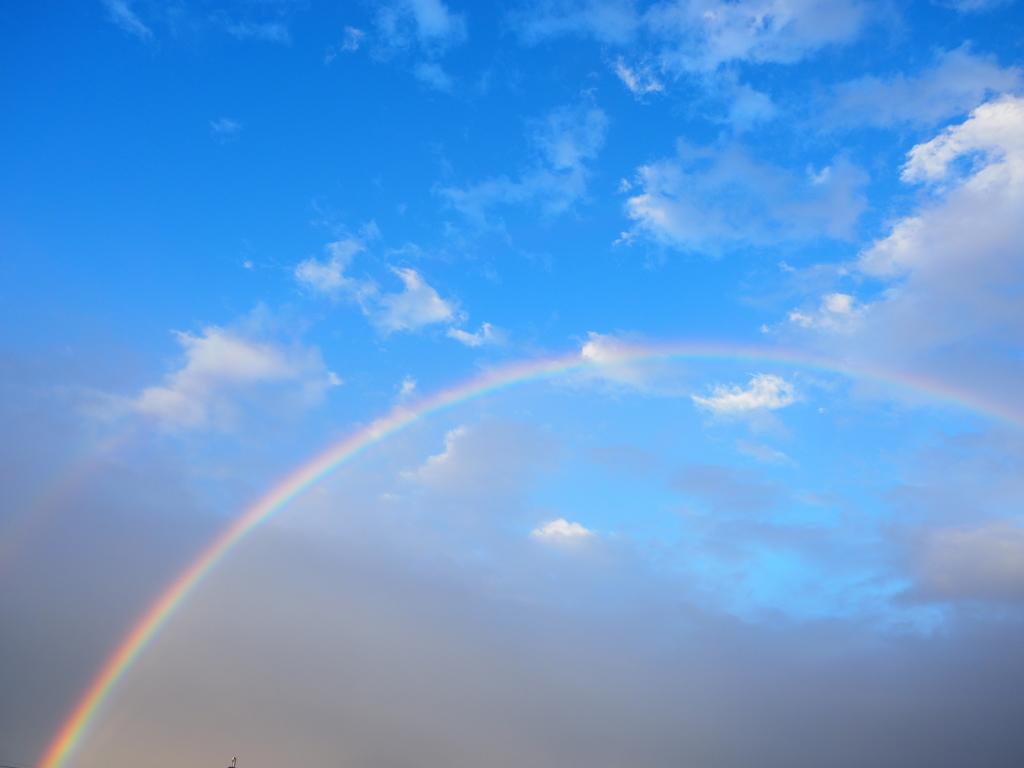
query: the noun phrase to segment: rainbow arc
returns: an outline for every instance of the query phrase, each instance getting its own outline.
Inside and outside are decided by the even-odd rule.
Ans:
[[[182,571],[142,615],[105,662],[47,748],[39,768],[63,768],[81,744],[111,693],[177,610],[206,577],[245,537],[318,481],[362,453],[420,421],[463,403],[515,386],[622,366],[689,360],[742,361],[787,364],[837,373],[856,379],[868,379],[908,389],[1024,429],[1024,414],[947,385],[908,375],[840,363],[780,349],[690,343],[652,347],[617,347],[596,359],[579,354],[521,362],[489,370],[469,380],[409,405],[396,407],[390,413],[331,446],[288,475],[229,523],[225,529]]]

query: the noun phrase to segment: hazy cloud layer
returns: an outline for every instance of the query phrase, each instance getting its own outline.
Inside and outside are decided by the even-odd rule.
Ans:
[[[623,235],[624,242],[644,238],[681,250],[716,253],[739,245],[850,237],[866,202],[860,188],[867,182],[865,173],[841,157],[820,170],[808,170],[803,177],[758,160],[739,144],[701,148],[679,141],[677,158],[663,160],[638,168],[635,178],[622,186],[630,196],[625,203],[625,214],[637,223]]]
[[[790,313],[791,325],[817,330],[828,338],[827,346],[833,351],[937,372],[1007,397],[1001,382],[1020,369],[1014,349],[1024,337],[1024,316],[1015,294],[1024,283],[1024,219],[1019,215],[1024,199],[1024,141],[1019,127],[1024,123],[1024,99],[1007,95],[976,108],[964,122],[952,126],[910,150],[902,170],[903,181],[923,187],[919,209],[893,223],[889,234],[873,243],[849,267],[850,272],[882,283],[884,290],[861,299],[852,291],[827,294],[816,309],[798,309]],[[974,342],[985,337],[983,346]]]

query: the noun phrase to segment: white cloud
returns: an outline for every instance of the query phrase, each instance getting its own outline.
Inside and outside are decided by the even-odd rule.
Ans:
[[[653,74],[649,65],[641,65],[632,68],[626,65],[621,55],[615,63],[614,70],[620,79],[632,93],[638,97],[650,93],[664,91],[664,86]]]
[[[575,542],[592,537],[594,532],[575,522],[570,523],[563,518],[548,522],[532,530],[530,535],[534,538],[550,543],[562,544]]]
[[[601,367],[591,375],[601,380],[642,390],[647,390],[653,387],[657,372],[650,366],[626,362],[631,354],[636,355],[637,345],[629,339],[609,334],[602,334],[589,331],[587,339],[581,346],[580,357],[585,362],[597,364]]]
[[[417,386],[417,380],[409,375],[403,378],[400,386],[399,397],[401,399],[406,399],[410,397],[415,393]]]
[[[797,314],[795,324],[813,329],[819,337],[807,339],[834,354],[928,372],[1009,403],[1017,399],[1016,384],[1020,377],[1019,350],[1024,340],[1024,303],[1019,299],[1024,280],[1024,98],[1006,96],[980,106],[961,124],[950,126],[933,139],[912,148],[902,172],[905,181],[924,184],[923,200],[917,211],[896,221],[889,234],[870,245],[846,270],[855,278],[881,282],[882,290],[861,301],[849,300],[849,322],[822,322],[826,314],[837,321],[842,313]]]
[[[490,344],[497,344],[502,342],[504,334],[489,323],[483,323],[480,329],[476,333],[471,333],[458,329],[452,328],[446,333],[449,337],[457,340],[467,346],[474,347],[478,347]]]
[[[808,240],[822,237],[849,238],[866,202],[860,188],[867,182],[864,172],[841,157],[820,172],[809,168],[803,177],[754,158],[736,143],[719,148],[699,148],[680,141],[677,158],[662,160],[639,168],[634,184],[642,190],[625,202],[626,214],[637,223],[622,236],[625,242],[641,236],[683,250],[715,252],[740,243],[767,244],[790,240]]]
[[[426,325],[453,321],[456,317],[453,305],[442,299],[432,287],[427,284],[419,273],[410,268],[391,267],[392,271],[404,282],[404,291],[397,293],[373,295],[374,308],[369,311],[371,319],[377,327],[387,332],[402,330],[414,330]]]
[[[595,159],[604,143],[608,122],[605,112],[595,107],[562,107],[551,112],[537,124],[532,138],[539,157],[532,168],[524,172],[517,182],[505,177],[494,178],[465,188],[443,188],[438,191],[455,208],[478,223],[485,223],[489,210],[500,205],[538,203],[545,214],[554,215],[561,213],[586,196],[586,182],[590,175],[588,162]]]
[[[462,43],[466,38],[466,22],[462,15],[452,13],[446,4],[438,0],[398,0],[394,2],[385,3],[379,8],[376,20],[378,31],[386,45],[392,48],[407,48],[415,44],[429,53],[437,54],[449,47]]]
[[[340,47],[341,50],[347,52],[353,52],[357,50],[365,36],[365,32],[357,28],[346,26],[344,30],[344,37]]]
[[[590,331],[581,345],[579,355],[580,362],[593,364],[592,368],[588,366],[570,378],[571,383],[597,384],[612,390],[620,389],[635,390],[649,394],[669,397],[688,396],[688,391],[681,377],[681,367],[670,361],[655,361],[643,359],[650,349],[641,335],[633,333],[602,334]]]
[[[390,271],[400,279],[404,287],[400,292],[386,293],[371,279],[355,279],[346,274],[354,256],[367,248],[362,238],[350,237],[328,244],[325,248],[331,256],[325,261],[313,258],[303,261],[295,268],[294,275],[297,281],[315,293],[321,293],[336,299],[344,297],[355,301],[373,325],[385,333],[406,330],[415,330],[430,324],[455,322],[465,318],[458,312],[454,303],[441,298],[435,289],[428,284],[420,273],[411,268],[389,267]],[[372,236],[377,232],[372,227],[367,236]]]
[[[454,90],[454,83],[450,77],[438,63],[434,62],[421,62],[413,67],[413,74],[417,79],[441,92],[450,93]]]
[[[134,410],[155,420],[166,429],[232,428],[239,418],[238,397],[260,385],[291,385],[298,400],[310,404],[319,402],[328,388],[341,383],[337,376],[325,369],[319,350],[293,345],[289,347],[248,339],[228,330],[209,325],[199,336],[176,331],[177,338],[185,351],[185,363],[180,369],[169,375],[164,385],[146,388],[133,403]]]
[[[529,11],[514,17],[521,34],[530,42],[561,34],[586,34],[612,44],[630,43],[639,32],[645,35],[665,70],[707,72],[736,61],[792,63],[826,46],[851,42],[858,35],[867,17],[864,4],[853,0],[677,0],[654,3],[642,12],[632,3],[621,0],[574,0],[538,3]]]
[[[787,315],[790,322],[803,328],[812,328],[831,332],[852,333],[860,327],[864,316],[865,308],[852,295],[835,292],[823,296],[817,310],[807,313],[800,310],[793,310]]]
[[[587,341],[582,344],[580,355],[583,360],[603,365],[615,362],[627,356],[636,350],[636,346],[621,338],[608,334],[602,334],[595,332],[589,332]]]
[[[455,498],[495,498],[505,501],[520,497],[533,477],[541,470],[552,468],[558,456],[558,442],[549,434],[525,423],[495,419],[486,419],[476,424],[456,428],[446,434],[444,452],[428,457],[426,462],[405,477],[436,493]]]
[[[940,53],[935,66],[915,76],[909,77],[902,73],[884,79],[868,75],[837,87],[836,103],[823,119],[826,124],[866,125],[887,126],[902,123],[930,125],[971,110],[995,94],[1020,90],[1022,83],[1022,73],[1019,67],[1000,68],[994,57],[972,55],[966,45],[958,49]]]
[[[711,397],[690,396],[696,404],[720,414],[735,414],[759,409],[774,410],[790,405],[798,399],[793,384],[773,374],[757,374],[752,377],[747,387],[718,385],[713,386]]]
[[[111,20],[124,31],[140,38],[147,39],[152,37],[152,31],[146,26],[132,9],[132,0],[104,0]]]
[[[351,53],[358,50],[365,36],[365,31],[346,25],[341,43],[337,45],[330,45],[326,50],[324,58],[324,64],[330,64],[337,56],[339,51]]]
[[[310,258],[300,263],[296,268],[294,273],[297,280],[311,290],[335,296],[346,291],[356,296],[369,289],[366,284],[348,277],[345,274],[354,256],[365,249],[364,241],[358,238],[351,237],[327,244],[325,249],[331,257],[326,261]]]
[[[1024,116],[1024,99],[1007,96],[977,108],[963,124],[949,127],[933,140],[916,146],[908,153],[908,161],[903,169],[902,178],[910,182],[939,182],[948,180],[959,169],[954,167],[954,161],[967,158],[973,161],[973,171],[967,181],[967,188],[977,191],[988,188],[997,183],[1021,183],[1019,176],[1024,170],[1024,133],[1021,129]]]
[[[865,7],[855,0],[740,0],[736,3],[717,0],[678,0],[656,4],[645,14],[645,26],[665,45],[660,55],[666,67],[692,71],[709,71],[731,61],[773,62],[792,63],[827,45],[850,42],[857,36],[865,20]]]
[[[925,595],[942,599],[986,599],[1024,601],[1024,529],[1007,520],[972,528],[950,528],[931,531],[926,538],[918,566],[919,587]]]

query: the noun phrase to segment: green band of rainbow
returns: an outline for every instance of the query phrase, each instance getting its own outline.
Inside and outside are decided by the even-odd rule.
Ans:
[[[308,488],[363,451],[423,419],[470,400],[507,388],[535,381],[620,366],[684,360],[758,361],[820,369],[859,379],[871,379],[915,390],[1004,422],[1024,428],[1024,414],[934,381],[814,358],[803,354],[777,349],[701,344],[689,344],[656,347],[620,347],[598,359],[579,354],[553,359],[532,360],[490,370],[466,382],[422,400],[409,407],[399,406],[386,416],[332,446],[292,473],[231,522],[217,538],[173,581],[141,617],[102,668],[45,751],[40,768],[61,768],[78,746],[110,693],[177,609],[226,554],[248,534]]]

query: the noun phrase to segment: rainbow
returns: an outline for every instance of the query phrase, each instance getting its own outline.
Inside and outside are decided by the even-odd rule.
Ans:
[[[239,515],[183,570],[139,619],[100,670],[45,751],[40,768],[62,768],[82,742],[103,705],[116,686],[181,605],[222,559],[248,535],[291,501],[344,463],[419,421],[465,402],[515,386],[577,374],[596,373],[608,368],[686,360],[748,361],[795,365],[898,386],[923,393],[1001,422],[1024,428],[1024,414],[980,398],[974,394],[923,378],[817,358],[797,352],[775,349],[697,343],[650,347],[598,343],[593,338],[579,353],[556,358],[530,360],[488,370],[469,380],[407,406],[397,406],[388,414],[333,445],[291,473]]]

